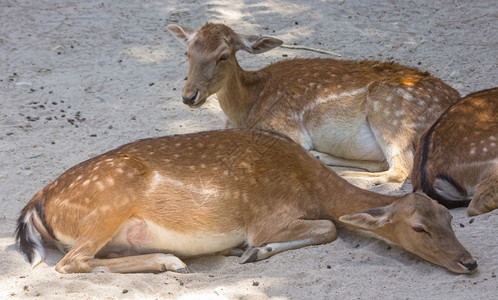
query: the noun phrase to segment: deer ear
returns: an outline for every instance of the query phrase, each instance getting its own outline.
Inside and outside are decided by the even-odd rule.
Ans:
[[[390,206],[370,209],[363,212],[346,215],[340,217],[338,220],[346,224],[363,229],[370,230],[379,228],[391,222],[391,213]]]
[[[167,25],[167,30],[178,40],[184,45],[187,46],[192,40],[195,36],[197,32],[197,30],[185,27],[182,27],[178,25],[174,24],[171,24]]]
[[[253,35],[245,35],[239,34],[240,41],[239,46],[237,50],[243,50],[248,52],[252,54],[259,54],[270,50],[283,44],[283,41],[272,37],[261,37]]]

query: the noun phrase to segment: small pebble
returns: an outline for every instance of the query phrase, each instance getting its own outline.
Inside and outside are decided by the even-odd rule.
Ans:
[[[453,71],[450,75],[449,74],[450,78],[458,78],[460,75],[459,71]]]

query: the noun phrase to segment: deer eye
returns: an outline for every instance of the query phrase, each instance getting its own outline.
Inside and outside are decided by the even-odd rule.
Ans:
[[[412,229],[416,232],[428,234],[430,236],[432,235],[422,226],[413,226]]]
[[[229,54],[227,53],[223,53],[225,54],[222,54],[219,60],[222,61],[224,61],[228,59],[229,58]]]

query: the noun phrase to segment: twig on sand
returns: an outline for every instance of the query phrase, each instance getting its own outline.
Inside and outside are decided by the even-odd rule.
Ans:
[[[324,54],[327,54],[339,57],[343,56],[341,54],[325,50],[312,48],[303,46],[299,46],[289,45],[284,44],[279,47],[290,49],[312,51]]]

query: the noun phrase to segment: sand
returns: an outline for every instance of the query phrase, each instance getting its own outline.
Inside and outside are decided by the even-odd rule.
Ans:
[[[169,298],[192,299],[380,299],[493,299],[498,291],[498,239],[495,229],[498,211],[470,218],[464,208],[452,210],[454,229],[458,238],[480,263],[478,271],[470,275],[456,275],[406,252],[401,248],[354,230],[340,228],[339,237],[333,243],[285,252],[262,262],[240,265],[235,257],[211,256],[186,260],[192,274],[59,274],[53,268],[63,255],[51,249],[46,261],[33,270],[17,249],[13,236],[19,212],[35,193],[71,166],[117,146],[140,138],[223,128],[227,121],[214,96],[201,108],[193,110],[181,103],[181,93],[188,66],[183,47],[166,30],[166,24],[173,23],[198,28],[208,21],[225,23],[241,33],[271,35],[293,44],[339,52],[344,59],[375,59],[398,62],[428,71],[452,85],[462,94],[496,86],[498,79],[498,7],[495,0],[469,1],[306,1],[290,0],[130,1],[2,0],[0,11],[0,299],[40,298],[53,299],[164,299]],[[239,54],[239,61],[244,68],[253,70],[283,58],[328,56],[308,51],[298,51],[279,48],[261,55]],[[372,189],[380,193],[399,194],[410,191],[410,183],[380,185]]]

